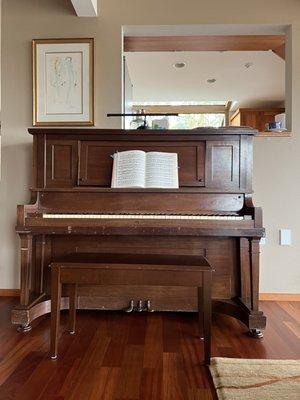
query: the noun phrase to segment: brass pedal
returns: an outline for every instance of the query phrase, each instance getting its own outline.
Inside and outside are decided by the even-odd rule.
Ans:
[[[134,311],[134,300],[130,300],[128,307],[123,310],[127,313],[130,313]]]
[[[136,310],[137,312],[141,312],[144,311],[143,302],[142,300],[139,300],[137,306]]]
[[[154,312],[154,309],[151,308],[151,300],[148,299],[146,302],[146,311],[149,312]]]

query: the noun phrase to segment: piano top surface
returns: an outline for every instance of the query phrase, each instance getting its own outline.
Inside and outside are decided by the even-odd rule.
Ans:
[[[193,129],[167,130],[154,130],[150,129],[136,130],[132,130],[104,128],[84,128],[80,127],[76,128],[41,128],[37,127],[28,129],[28,132],[33,135],[43,134],[52,135],[60,134],[69,135],[80,135],[84,134],[93,135],[120,135],[125,134],[129,136],[139,136],[140,138],[149,136],[162,137],[167,135],[172,136],[184,135],[188,136],[207,135],[256,135],[258,131],[250,127],[240,127],[231,126],[227,127],[214,128],[210,127],[202,127]]]

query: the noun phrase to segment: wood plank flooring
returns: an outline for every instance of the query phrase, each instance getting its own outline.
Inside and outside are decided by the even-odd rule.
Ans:
[[[34,329],[26,334],[17,333],[15,327],[10,324],[10,309],[17,299],[13,298],[0,298],[0,400],[99,400],[215,400],[216,396],[207,368],[199,364],[202,359],[202,344],[197,334],[197,314],[178,313],[130,314],[92,311],[78,312],[77,334],[72,336],[65,331],[67,326],[67,315],[63,312],[60,336],[59,358],[56,362],[48,358],[49,338],[49,317],[43,317],[34,324]],[[213,316],[212,355],[226,357],[294,359],[300,358],[300,303],[292,302],[276,302],[266,301],[261,303],[261,307],[269,319],[263,340],[249,338],[243,325],[232,318],[218,315]]]

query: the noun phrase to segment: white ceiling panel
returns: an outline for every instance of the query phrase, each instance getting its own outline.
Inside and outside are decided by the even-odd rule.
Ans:
[[[220,100],[229,100],[238,102],[238,106],[258,106],[266,103],[276,105],[284,100],[285,92],[285,62],[272,52],[260,52],[256,51],[246,52],[226,52],[141,52],[125,53],[130,76],[133,86],[133,102],[169,102],[173,101],[194,102]],[[174,63],[183,62],[187,65],[180,69],[174,68]],[[215,83],[207,83],[207,79],[216,79]],[[247,69],[246,64],[250,65]]]

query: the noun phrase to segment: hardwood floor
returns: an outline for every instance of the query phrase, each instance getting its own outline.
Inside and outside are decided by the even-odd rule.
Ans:
[[[43,317],[34,324],[34,329],[26,334],[17,333],[15,327],[10,324],[10,309],[17,299],[13,298],[0,298],[0,399],[33,400],[93,400],[97,399],[110,400],[149,400],[211,400],[216,398],[207,368],[199,364],[202,359],[202,344],[197,335],[197,314],[171,314],[167,313],[141,314],[130,314],[92,311],[78,312],[77,334],[72,336],[65,331],[67,324],[67,316],[64,312],[62,316],[58,361],[53,361],[48,357],[49,343],[49,317]],[[245,327],[235,319],[215,314],[213,321],[212,355],[226,357],[295,359],[300,357],[300,302],[273,302],[261,302],[261,307],[268,318],[264,339],[253,339],[245,335]]]

